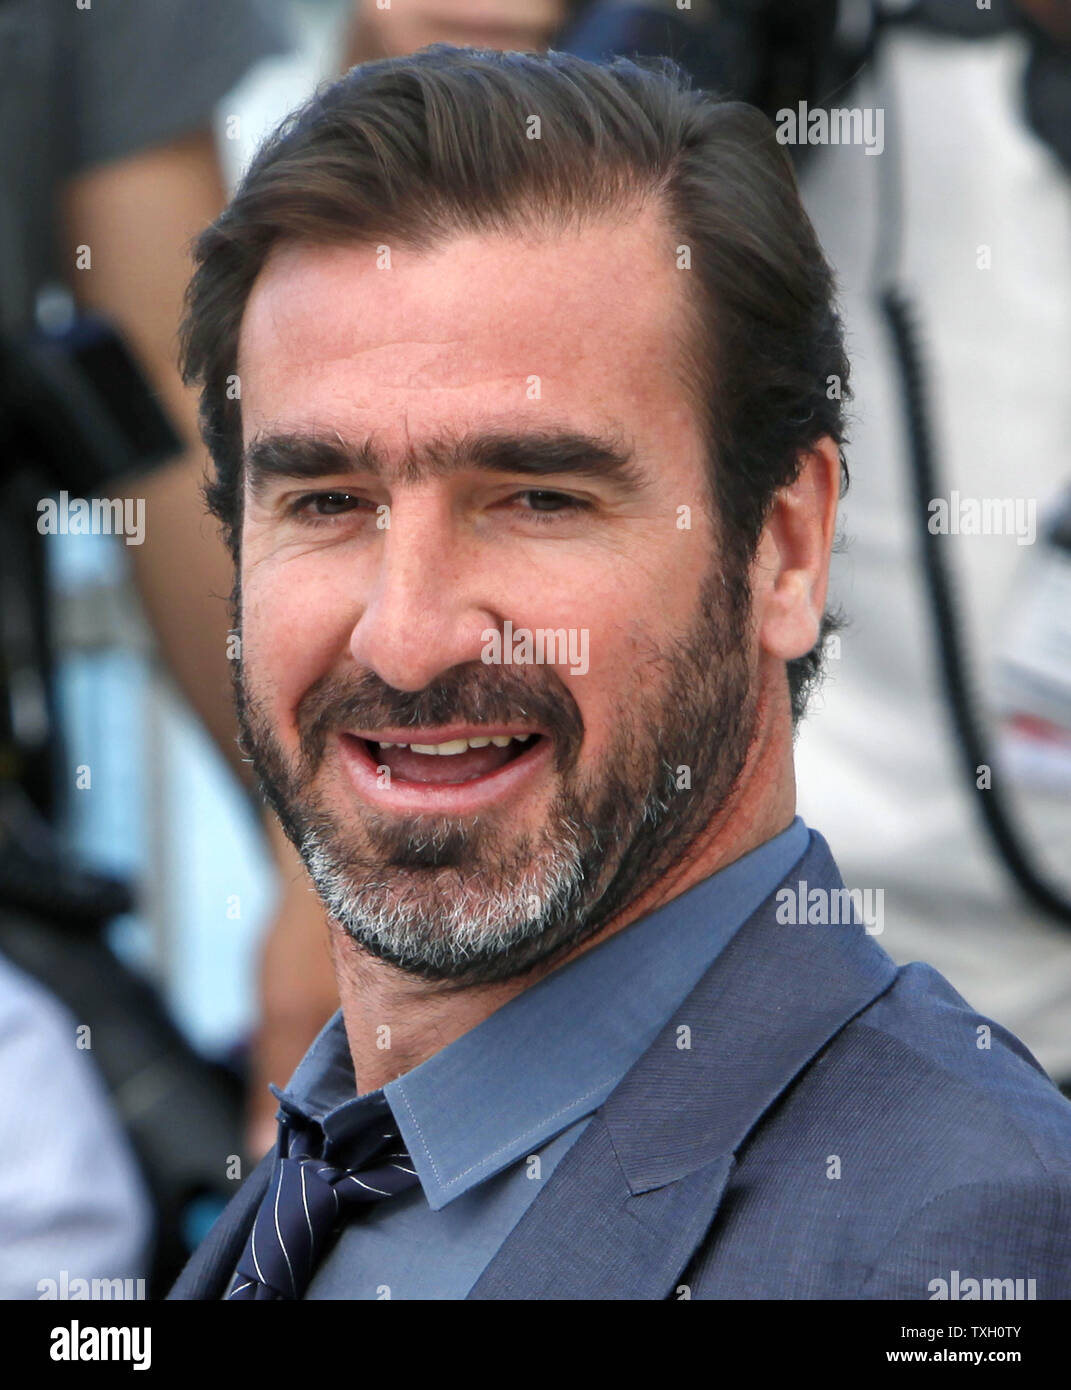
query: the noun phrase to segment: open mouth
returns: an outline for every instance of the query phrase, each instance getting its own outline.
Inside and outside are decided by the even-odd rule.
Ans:
[[[460,784],[491,776],[509,765],[534,757],[546,740],[542,734],[528,732],[515,734],[501,733],[460,737],[436,743],[378,741],[349,734],[341,735],[351,749],[362,751],[376,771],[386,766],[392,783]]]

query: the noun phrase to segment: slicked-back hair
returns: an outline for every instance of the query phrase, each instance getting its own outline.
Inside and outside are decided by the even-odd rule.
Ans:
[[[809,450],[826,435],[842,446],[849,374],[831,272],[800,200],[791,164],[766,117],[753,107],[694,89],[687,74],[669,58],[596,64],[555,50],[540,55],[468,49],[439,43],[408,56],[360,64],[291,113],[259,149],[225,211],[197,238],[180,339],[184,380],[201,386],[201,428],[215,468],[205,494],[237,559],[242,500],[240,391],[235,391],[240,324],[251,289],[270,253],[281,245],[386,244],[420,254],[437,250],[456,236],[494,233],[544,235],[629,217],[653,205],[666,229],[665,254],[689,281],[682,297],[679,371],[707,451],[710,489],[727,575],[746,571],[776,491],[795,480]],[[795,721],[820,673],[823,639],[838,624],[827,616],[816,649],[787,666]]]

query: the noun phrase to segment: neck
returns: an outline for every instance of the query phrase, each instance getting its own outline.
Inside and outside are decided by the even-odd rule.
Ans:
[[[533,968],[520,978],[468,988],[416,979],[365,952],[337,926],[332,927],[331,944],[345,1024],[359,1095],[376,1089],[424,1062],[540,979],[603,942],[633,922],[653,912],[787,828],[796,812],[791,727],[786,705],[773,713],[764,697],[757,710],[756,731],[743,768],[728,799],[670,867],[595,934],[572,951]]]

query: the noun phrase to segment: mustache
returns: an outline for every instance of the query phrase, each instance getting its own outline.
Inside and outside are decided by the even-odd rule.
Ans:
[[[321,762],[329,735],[352,727],[428,727],[460,722],[475,724],[538,723],[554,732],[554,757],[560,772],[575,763],[584,731],[583,718],[572,694],[552,669],[533,667],[529,676],[478,662],[456,667],[418,692],[395,690],[370,670],[351,675],[328,674],[308,689],[297,707],[296,718],[305,777],[314,773]]]

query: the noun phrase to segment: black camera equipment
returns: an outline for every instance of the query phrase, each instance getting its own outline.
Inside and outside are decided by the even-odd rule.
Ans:
[[[156,1229],[149,1285],[150,1298],[165,1292],[203,1231],[190,1229],[195,1215],[222,1206],[235,1190],[233,1158],[242,1158],[240,1077],[196,1054],[173,1024],[155,987],[121,961],[106,941],[107,923],[135,905],[128,885],[79,865],[54,828],[62,807],[60,725],[55,704],[45,547],[37,526],[39,501],[59,489],[87,499],[103,497],[110,482],[144,473],[175,455],[183,445],[120,336],[101,318],[82,316],[55,333],[38,332],[23,341],[0,340],[0,567],[4,600],[0,618],[0,952],[43,984],[91,1031],[93,1057],[130,1138],[155,1207]]]

